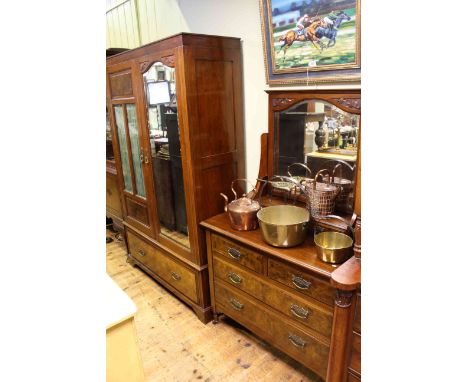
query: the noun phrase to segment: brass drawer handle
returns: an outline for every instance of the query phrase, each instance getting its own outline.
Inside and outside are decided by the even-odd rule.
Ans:
[[[229,272],[228,276],[229,280],[235,284],[240,284],[242,282],[242,278],[240,276],[233,272]]]
[[[288,339],[292,345],[293,344],[296,347],[303,349],[307,344],[307,342],[303,340],[303,339],[296,335],[289,333],[288,338]]]
[[[299,305],[293,304],[292,304],[290,308],[291,313],[297,317],[303,319],[307,319],[309,314],[309,310],[306,309],[298,306]]]
[[[175,272],[172,271],[171,274],[171,276],[174,280],[179,281],[181,278],[181,276]]]
[[[244,308],[244,304],[243,304],[237,300],[233,298],[231,298],[230,297],[229,302],[234,309],[238,311],[240,311]]]
[[[298,276],[294,275],[292,275],[292,282],[297,288],[302,290],[306,290],[310,288],[311,282],[304,279]]]
[[[146,254],[142,249],[141,251],[141,249],[137,251],[137,254],[142,257],[147,255]]]
[[[228,251],[227,251],[231,258],[232,258],[239,261],[243,254],[241,252],[234,248],[229,248]]]

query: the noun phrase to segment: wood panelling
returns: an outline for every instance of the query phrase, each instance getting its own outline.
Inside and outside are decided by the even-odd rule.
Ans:
[[[202,202],[205,207],[200,213],[199,218],[204,219],[218,214],[224,210],[224,200],[220,195],[220,193],[226,193],[230,188],[231,182],[235,179],[237,171],[232,162],[228,162],[202,170],[201,175],[200,184],[202,188],[201,196]]]
[[[133,96],[132,81],[131,72],[127,71],[125,72],[109,74],[109,79],[111,94],[112,98],[128,96]]]
[[[360,290],[357,295],[357,299],[356,306],[354,322],[353,328],[356,332],[361,333],[361,299]]]
[[[116,175],[106,171],[106,210],[117,216],[119,216],[122,220],[122,211],[120,197],[120,193],[119,189]]]
[[[106,48],[116,47],[121,48],[134,48],[140,45],[138,14],[136,8],[136,3],[142,0],[108,0],[106,10]]]
[[[233,88],[233,73],[232,62],[205,60],[197,59],[195,62],[195,80],[199,91],[197,96],[199,100],[198,105],[198,109],[199,123],[202,128],[194,143],[203,156],[208,156],[225,153],[235,150],[235,130]]]
[[[147,226],[149,226],[149,220],[148,211],[146,206],[135,201],[127,197],[125,197],[126,204],[127,208],[127,216],[128,216],[143,224]]]
[[[361,337],[358,333],[353,333],[352,346],[350,365],[350,368],[354,371],[358,373],[362,372],[361,371]]]

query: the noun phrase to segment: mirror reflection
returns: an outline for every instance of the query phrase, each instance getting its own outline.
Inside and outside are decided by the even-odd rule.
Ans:
[[[348,113],[329,103],[317,100],[307,100],[293,106],[286,110],[275,113],[275,138],[274,161],[274,174],[313,179],[320,170],[327,169],[330,176],[334,175],[334,182],[338,184],[351,184],[352,187],[346,186],[349,191],[337,199],[336,210],[347,213],[351,213],[353,209],[354,195],[354,179],[357,156],[359,131],[359,115]],[[317,182],[330,181],[319,176]],[[297,165],[298,162],[305,166]]]
[[[161,234],[184,246],[189,247],[189,243],[182,171],[182,163],[179,132],[176,94],[175,69],[156,61],[143,76],[145,85],[148,119],[150,136],[151,156],[159,221]]]

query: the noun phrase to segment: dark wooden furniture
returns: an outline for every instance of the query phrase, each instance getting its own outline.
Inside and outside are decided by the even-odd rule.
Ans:
[[[201,223],[206,230],[212,302],[216,321],[222,313],[232,318],[309,368],[328,382],[360,381],[360,155],[358,149],[358,162],[355,181],[355,216],[342,216],[350,221],[355,221],[356,237],[353,257],[343,264],[335,266],[320,261],[317,256],[312,234],[308,235],[305,243],[293,248],[276,248],[264,243],[259,230],[244,232],[235,231],[230,226],[227,214],[220,214]],[[269,96],[270,110],[269,133],[262,135],[262,145],[259,177],[272,176],[275,167],[273,162],[275,142],[274,120],[275,112],[307,99],[323,100],[354,114],[360,114],[360,91],[324,91],[320,92],[304,91],[270,91]],[[338,230],[346,229],[339,221],[324,221],[319,223]],[[282,198],[263,198],[264,203],[282,203]]]
[[[118,185],[117,172],[113,161],[107,161],[106,166],[106,217],[111,218],[114,229],[123,232],[123,220],[121,204],[120,195],[120,189]]]
[[[129,261],[137,265],[187,304],[192,307],[200,320],[207,323],[212,317],[208,277],[205,235],[198,223],[223,211],[223,201],[219,193],[228,193],[232,179],[245,176],[241,57],[240,39],[235,38],[183,33],[107,58],[107,102],[112,111],[110,115],[119,187],[122,192],[122,206]],[[145,82],[145,76],[156,62],[175,73],[176,113],[171,116],[163,115],[169,141],[174,135],[178,138],[170,144],[169,153],[165,159],[170,163],[153,163],[154,148],[151,141]],[[164,197],[160,186],[165,186],[165,192],[172,189],[173,208],[163,212],[158,200]],[[177,237],[168,235],[167,219],[171,220],[171,213],[174,217],[176,228],[181,236],[186,232],[185,242],[177,241]],[[169,177],[160,174],[170,172],[171,184],[167,184]]]

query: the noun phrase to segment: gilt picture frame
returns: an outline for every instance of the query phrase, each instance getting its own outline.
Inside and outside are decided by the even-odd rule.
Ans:
[[[266,81],[268,85],[307,85],[353,83],[360,84],[360,0],[259,0],[261,20]]]

